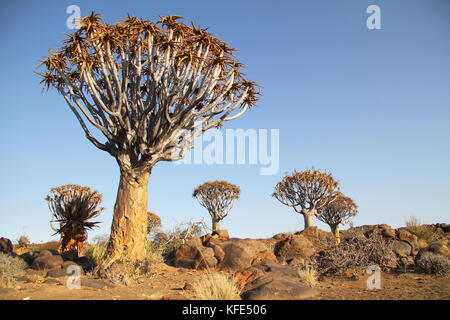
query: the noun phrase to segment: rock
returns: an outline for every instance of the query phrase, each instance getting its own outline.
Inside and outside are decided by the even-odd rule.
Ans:
[[[398,229],[397,232],[397,238],[400,240],[408,242],[411,246],[416,247],[417,247],[418,241],[418,240],[417,236],[412,234],[405,229]]]
[[[205,243],[209,241],[212,236],[211,233],[208,233],[200,237],[202,243]]]
[[[275,255],[269,251],[265,245],[261,242],[253,239],[246,239],[233,238],[217,243],[220,248],[221,247],[225,254],[225,256],[218,266],[223,269],[230,269],[235,270],[244,269],[259,261],[262,255],[267,259],[276,261]]]
[[[450,233],[450,224],[446,224],[441,227],[443,231],[444,232],[446,233]]]
[[[38,257],[52,256],[53,255],[51,251],[49,250],[43,250],[39,252]]]
[[[440,254],[447,257],[450,257],[450,251],[448,247],[447,246],[437,242],[436,243],[432,243],[427,249],[427,251],[430,251],[436,254]]]
[[[195,290],[194,286],[190,283],[188,282],[186,282],[183,288],[184,289],[182,290],[191,291]]]
[[[404,241],[394,240],[392,242],[392,248],[393,252],[397,254],[399,256],[404,256],[402,257],[410,256],[412,252],[412,246],[408,243]]]
[[[419,239],[417,243],[417,248],[420,249],[428,247],[428,242],[426,240],[420,239]]]
[[[288,233],[279,233],[275,235],[272,238],[276,240],[284,240],[290,236]]]
[[[316,249],[311,241],[308,240],[303,234],[299,233],[289,237],[288,238],[277,243],[274,251],[276,256],[280,262],[285,262],[294,258],[296,258],[300,261],[308,258],[312,256],[316,251]]]
[[[18,256],[22,259],[30,266],[31,266],[35,258],[32,254],[29,253],[31,252],[26,252]]]
[[[211,248],[212,248],[214,252],[214,257],[218,260],[219,264],[225,257],[225,253],[221,247],[217,245],[213,244]]]
[[[68,276],[73,275],[76,271],[79,275],[83,275],[85,274],[83,268],[72,262],[71,264],[63,264],[60,268],[56,268],[52,269],[47,272],[47,277],[51,277],[56,278]],[[74,266],[78,267],[78,271],[74,269],[69,269],[68,270],[69,266]]]
[[[36,270],[45,269],[52,269],[56,267],[61,267],[63,260],[61,256],[57,255],[53,255],[47,256],[49,255],[45,255],[43,256],[39,256],[33,261],[32,268]]]
[[[177,267],[196,269],[202,269],[214,267],[218,261],[215,257],[215,253],[213,249],[209,247],[202,246],[201,241],[199,244],[200,238],[197,242],[196,240],[189,242],[189,241],[184,244],[176,251],[172,260],[173,265]]]
[[[318,294],[316,290],[301,284],[297,270],[286,266],[281,266],[271,261],[267,261],[253,266],[235,274],[234,283],[244,285],[241,296],[244,300],[296,300],[310,298]]]
[[[386,229],[382,229],[381,233],[384,238],[391,239],[395,239],[396,235],[396,233],[394,229],[388,228],[384,228]]]
[[[185,242],[185,246],[186,245],[190,247],[197,247],[199,248],[203,246],[202,242],[200,238],[201,237],[193,237]]]
[[[217,235],[218,235],[219,239],[222,240],[228,240],[229,238],[229,234],[227,230],[217,230],[212,233],[212,236]]]
[[[78,257],[78,251],[73,249],[74,250],[69,250],[62,253],[61,254],[62,257],[64,261],[73,261],[77,259]]]
[[[0,237],[0,253],[8,254],[13,252],[14,248],[12,243],[10,239],[2,237],[1,239]]]

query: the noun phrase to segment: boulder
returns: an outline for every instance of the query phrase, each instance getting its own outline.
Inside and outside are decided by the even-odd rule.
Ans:
[[[412,253],[412,247],[408,242],[397,240],[393,240],[392,243],[392,248],[393,252],[397,254],[398,256],[405,257],[410,256]]]
[[[243,270],[236,272],[234,278],[234,283],[242,287],[242,292],[241,297],[245,300],[296,300],[310,298],[318,294],[316,290],[302,284],[298,276],[298,270],[285,266],[281,266],[271,261],[265,261]]]
[[[64,261],[73,261],[77,259],[78,257],[78,251],[73,249],[74,250],[69,250],[62,253],[61,254],[62,257]]]
[[[389,239],[395,239],[396,237],[396,233],[394,229],[388,228],[384,228],[386,229],[382,229],[381,233],[384,238]]]
[[[198,237],[198,241],[193,238],[184,244],[176,251],[172,260],[173,266],[192,269],[202,269],[214,267],[219,261],[215,258],[215,252],[212,248],[203,246],[199,238]]]
[[[267,260],[277,261],[275,255],[260,241],[253,239],[247,239],[231,238],[231,239],[217,243],[218,246],[222,249],[225,254],[223,259],[218,266],[223,269],[228,269],[237,270],[246,268],[264,259]]]
[[[408,231],[405,229],[402,228],[397,230],[397,238],[400,240],[408,242],[408,243],[414,247],[417,247],[418,243],[418,239],[416,235],[412,234]]]
[[[61,268],[63,261],[62,257],[58,255],[53,255],[47,256],[39,256],[35,259],[34,260],[32,264],[32,268],[36,270],[47,269],[52,269],[57,267]]]
[[[14,248],[12,243],[10,239],[2,237],[1,239],[0,237],[0,253],[8,254],[13,252]]]
[[[39,252],[38,257],[51,256],[54,254],[49,250],[43,250]]]
[[[227,230],[217,230],[212,233],[212,237],[214,237],[216,234],[220,240],[225,241],[223,240],[228,240],[229,238],[229,234]]]
[[[275,246],[274,252],[276,256],[280,262],[286,262],[294,258],[300,261],[307,259],[316,253],[316,249],[311,241],[301,233],[290,236],[284,240],[279,241]]]

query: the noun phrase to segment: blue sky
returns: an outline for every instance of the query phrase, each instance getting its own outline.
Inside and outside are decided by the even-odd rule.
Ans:
[[[69,183],[89,186],[103,193],[105,210],[100,217],[101,224],[89,238],[109,233],[119,178],[119,171],[114,158],[96,148],[86,139],[76,119],[56,91],[41,92],[40,79],[33,71],[49,48],[58,46],[64,32],[68,33],[66,8],[71,4],[79,5],[83,17],[93,10],[102,14],[107,22],[113,23],[129,14],[155,21],[161,15],[176,14],[183,15],[187,23],[199,24],[240,50],[236,56],[245,64],[247,77],[263,86],[259,107],[226,124],[224,129],[280,129],[279,172],[274,176],[261,176],[257,165],[177,165],[159,162],[152,171],[149,186],[149,210],[159,214],[166,230],[188,220],[210,222],[209,214],[191,196],[193,189],[206,180],[225,179],[241,187],[242,196],[222,225],[234,237],[268,237],[280,232],[303,229],[303,217],[269,196],[284,173],[313,167],[330,170],[341,183],[341,190],[359,204],[359,214],[354,220],[355,225],[385,223],[395,227],[403,226],[406,218],[413,214],[426,223],[449,222],[450,206],[450,1],[394,1],[362,0],[330,1],[191,1],[26,1],[4,2],[0,4],[1,69],[0,136],[0,235],[14,240],[25,233],[35,242],[57,240],[49,227],[50,212],[44,199],[50,188]],[[381,30],[368,30],[366,8],[374,3],[381,8]],[[326,225],[316,222],[321,229],[329,230]]]

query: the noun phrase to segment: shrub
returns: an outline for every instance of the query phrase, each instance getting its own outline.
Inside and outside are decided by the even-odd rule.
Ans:
[[[230,277],[222,273],[216,272],[207,272],[204,277],[199,280],[193,284],[194,288],[194,293],[197,299],[202,300],[241,300],[240,293],[240,289],[235,285]]]
[[[310,266],[298,271],[299,278],[305,282],[311,287],[314,287],[318,282],[318,275],[317,270],[312,266]]]
[[[431,252],[424,252],[416,262],[416,265],[425,272],[429,274],[433,274],[436,275],[450,277],[450,259],[442,255]]]
[[[439,235],[436,228],[433,226],[426,225],[422,225],[418,219],[414,216],[411,216],[410,218],[406,220],[406,225],[407,229],[410,233],[415,235],[420,239],[427,241],[429,243],[439,239]]]
[[[23,259],[6,254],[0,253],[0,287],[13,287],[15,283],[15,278],[20,275],[20,274],[28,265]]]
[[[322,244],[323,248],[320,252],[313,257],[317,269],[321,275],[330,274],[341,274],[350,269],[354,269],[358,272],[373,264],[377,265],[383,269],[392,268],[396,263],[396,257],[391,248],[391,243],[384,240],[382,236],[378,231],[374,231],[366,237],[361,230],[356,230],[352,236],[342,241],[339,245],[335,245],[334,240],[328,238],[324,239]]]

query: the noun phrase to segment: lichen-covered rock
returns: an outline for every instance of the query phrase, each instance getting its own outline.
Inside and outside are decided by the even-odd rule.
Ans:
[[[286,239],[281,241],[276,244],[274,252],[276,256],[280,262],[286,262],[294,258],[299,259],[306,259],[312,256],[316,251],[316,249],[311,241],[306,238],[303,234],[297,234],[290,236]]]

